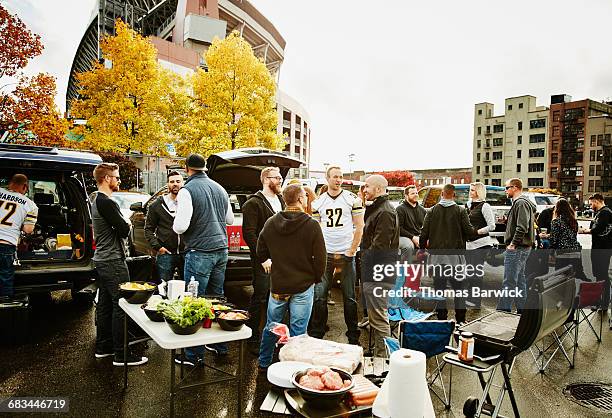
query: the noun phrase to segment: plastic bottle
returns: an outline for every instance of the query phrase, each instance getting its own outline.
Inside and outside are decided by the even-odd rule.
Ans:
[[[236,238],[235,236],[236,243],[235,241],[236,249],[234,250],[239,251],[240,251],[241,245],[241,235],[239,231],[237,232],[236,233]]]
[[[196,281],[194,276],[191,276],[190,283],[189,281],[188,287],[188,291],[194,298],[198,296],[198,284],[200,284]]]
[[[229,250],[231,251],[235,251],[235,234],[236,233],[232,232],[229,239]]]

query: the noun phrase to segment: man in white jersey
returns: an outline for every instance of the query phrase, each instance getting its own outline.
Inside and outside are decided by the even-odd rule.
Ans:
[[[313,202],[313,218],[320,222],[326,246],[327,258],[327,266],[321,282],[316,284],[313,311],[309,334],[316,338],[323,338],[326,330],[328,314],[327,302],[328,290],[334,277],[340,280],[342,287],[344,316],[347,327],[346,335],[350,344],[359,344],[359,338],[360,332],[357,325],[358,320],[357,313],[358,308],[355,296],[355,285],[356,277],[354,257],[362,237],[364,224],[364,209],[362,201],[357,195],[341,188],[343,181],[343,175],[340,167],[334,166],[328,168],[326,175],[329,189]]]
[[[17,245],[22,232],[26,234],[32,234],[37,220],[38,208],[29,198],[25,196],[28,191],[28,179],[26,175],[22,174],[15,174],[11,179],[6,189],[0,187],[0,298],[5,299],[11,299],[14,295],[14,267],[13,263]]]

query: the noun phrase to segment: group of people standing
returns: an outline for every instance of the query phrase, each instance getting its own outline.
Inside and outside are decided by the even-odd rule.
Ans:
[[[398,260],[410,262],[417,251],[451,250],[460,252],[430,255],[430,264],[483,264],[488,251],[497,241],[489,235],[496,228],[493,210],[486,200],[486,186],[481,183],[470,184],[470,199],[466,207],[456,204],[454,185],[443,186],[441,200],[427,211],[419,204],[416,186],[406,187],[404,200],[395,210],[386,192],[388,181],[381,175],[369,175],[358,195],[344,189],[341,167],[331,166],[326,171],[327,188],[316,194],[296,181],[281,188],[283,178],[278,167],[263,168],[260,177],[262,189],[249,197],[242,206],[242,231],[250,252],[253,290],[249,308],[249,325],[253,331],[248,350],[258,356],[259,367],[264,370],[271,364],[276,340],[271,331],[273,324],[283,322],[288,312],[290,335],[308,334],[322,339],[327,331],[329,289],[334,279],[341,283],[346,336],[350,344],[359,344],[360,326],[369,323],[374,338],[375,356],[385,356],[383,338],[390,335],[386,298],[374,297],[374,287],[394,285],[368,280],[368,254],[373,255],[377,263],[393,263]],[[228,255],[227,225],[233,224],[234,217],[227,192],[205,174],[205,159],[196,153],[186,158],[187,181],[177,172],[168,173],[168,192],[149,205],[144,234],[156,253],[157,270],[162,280],[168,281],[177,269],[185,281],[197,280],[199,295],[223,295],[224,279]],[[594,250],[601,248],[608,251],[592,252],[594,277],[607,281],[612,243],[612,212],[597,193],[589,200],[597,214],[589,230],[579,229],[572,210],[564,199],[560,199],[554,210],[549,228],[537,234],[535,206],[523,195],[521,179],[509,179],[505,191],[513,203],[507,216],[503,288],[526,290],[525,266],[537,239],[549,241],[552,247],[574,251],[580,248],[574,236],[579,232],[592,233]],[[118,305],[118,285],[129,276],[122,244],[130,229],[111,197],[121,184],[117,165],[102,163],[93,171],[99,191],[92,205],[93,226],[97,245],[94,260],[98,274],[99,297],[97,311],[96,358],[115,355],[115,364],[123,365],[122,312]],[[202,365],[205,348],[222,356],[228,353],[224,343],[209,347],[192,347],[175,359],[179,364]],[[477,276],[465,281],[433,275],[435,290],[456,289],[482,285]],[[362,260],[361,291],[367,321],[358,322],[356,255],[359,248]],[[455,313],[457,322],[465,322],[466,306],[479,307],[479,299],[455,297]],[[498,309],[511,310],[514,302],[520,311],[525,299],[501,297]],[[128,365],[144,364],[147,358],[128,353]],[[442,301],[436,310],[439,320],[448,318],[446,303]],[[539,220],[547,219],[544,212]]]

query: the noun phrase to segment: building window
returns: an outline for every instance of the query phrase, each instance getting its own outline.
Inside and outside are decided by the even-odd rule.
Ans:
[[[517,159],[523,158],[522,157],[522,152],[521,150],[517,150]]]
[[[482,127],[478,126],[480,127],[477,127],[477,135],[481,135],[482,133]]]
[[[577,141],[577,149],[583,149],[584,147],[584,138],[578,138]]]
[[[486,152],[485,156],[485,160],[483,161],[490,161],[490,153],[488,152]]]
[[[553,140],[551,144],[551,146],[552,150],[558,150],[559,146],[559,140]]]
[[[596,145],[596,135],[591,135],[590,140],[590,145],[591,147],[595,147]]]
[[[577,119],[585,117],[584,116],[584,108],[576,108],[572,109],[569,109],[565,110],[564,118],[566,121],[569,120]]]
[[[540,143],[545,142],[545,134],[534,134],[529,136],[529,143]]]
[[[552,135],[555,136],[560,136],[560,126],[558,125],[553,125]]]
[[[477,140],[477,148],[479,148],[480,150],[481,146],[481,140]]]
[[[543,172],[544,170],[544,163],[532,163],[528,164],[528,172]]]
[[[543,185],[543,178],[528,178],[528,186],[531,187],[542,187]]]
[[[476,155],[476,161],[480,161],[481,155],[482,154],[478,153]]]
[[[546,119],[537,119],[535,120],[531,120],[530,123],[530,129],[544,128],[546,124]]]
[[[552,153],[551,156],[551,163],[554,164],[558,163],[558,153]]]
[[[283,111],[283,120],[286,121],[290,122],[291,120],[291,112],[289,111]]]
[[[489,179],[485,179],[485,185],[489,185]]]
[[[283,150],[285,152],[290,152],[290,143],[286,143]]]
[[[496,152],[493,152],[493,160],[501,160],[502,158],[502,152],[500,151]]]
[[[494,138],[493,141],[493,146],[502,146],[503,144],[503,139],[501,138]]]
[[[516,171],[520,173],[521,171],[521,164],[517,164],[516,167]]]
[[[595,180],[595,192],[602,192],[601,180]]]
[[[478,115],[482,115],[482,109],[478,109]]]
[[[602,165],[597,165],[596,168],[595,175],[597,176],[601,176],[602,174],[602,167],[603,169]]]
[[[518,128],[516,129],[521,130],[522,130],[522,121],[519,121],[518,124]]]
[[[595,165],[590,165],[589,168],[589,176],[595,176]]]
[[[591,150],[590,153],[590,161],[602,161],[602,156],[603,152],[600,150]]]
[[[552,167],[554,168],[551,168],[550,172],[550,176],[554,178],[556,178],[558,173],[558,171],[557,167]]]
[[[605,146],[609,146],[612,145],[611,142],[611,134],[605,134],[604,137],[604,144]]]
[[[553,122],[557,122],[560,121],[560,110],[559,112],[558,110],[553,112]]]
[[[480,166],[476,166],[476,174],[480,174]]]
[[[495,133],[499,133],[503,132],[503,124],[497,124],[493,126],[493,132]]]
[[[520,144],[518,145],[522,144],[522,137],[520,134],[517,138],[517,144]]]
[[[531,158],[544,157],[545,150],[543,149],[545,148],[536,148],[534,149],[530,149],[529,152],[529,157]]]
[[[491,181],[491,185],[496,186],[501,186],[501,179],[492,179]]]
[[[485,174],[489,174],[490,168],[491,167],[487,165],[486,167],[485,165]]]
[[[502,171],[502,165],[493,165],[492,168],[492,173],[501,173]]]
[[[487,138],[485,144],[486,148],[490,148],[490,139]]]
[[[523,103],[522,102],[520,103],[519,104],[518,106],[520,110],[521,109],[523,108]]]
[[[598,136],[597,134],[597,141],[596,145],[598,146],[602,146],[603,140],[603,134],[599,134]]]
[[[294,152],[299,158],[300,152],[301,154],[300,146],[296,145],[294,148]]]
[[[512,110],[512,105],[510,104],[509,103],[508,108],[509,111]]]
[[[491,128],[489,124],[486,128],[486,133],[489,134],[491,133],[490,128]]]

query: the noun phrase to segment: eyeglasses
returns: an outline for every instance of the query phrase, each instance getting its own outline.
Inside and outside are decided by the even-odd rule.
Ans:
[[[505,190],[509,190],[510,188],[517,187],[512,185],[510,186],[505,186]]]
[[[279,181],[282,181],[283,179],[283,177],[281,176],[269,176],[266,178],[271,179],[275,179]]]
[[[117,179],[117,181],[120,181],[120,176],[106,175],[109,177],[111,177]]]

